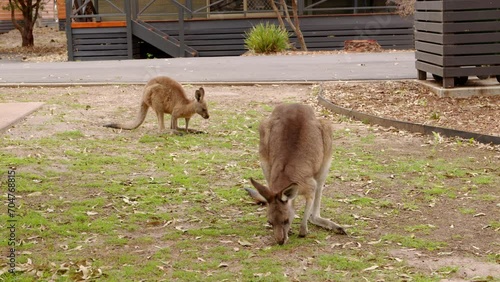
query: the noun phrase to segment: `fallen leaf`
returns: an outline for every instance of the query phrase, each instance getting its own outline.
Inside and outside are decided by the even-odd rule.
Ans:
[[[245,240],[238,240],[238,243],[243,246],[251,246],[254,245],[249,242]]]
[[[363,269],[362,272],[365,272],[374,270],[380,267],[377,265],[373,265],[373,266]]]
[[[124,202],[131,205],[135,205],[139,203],[138,202],[134,200],[129,199],[129,198],[125,196],[122,198]]]
[[[69,250],[71,251],[77,251],[82,249],[84,247],[81,245],[78,246],[72,249]]]
[[[185,227],[179,226],[177,226],[174,228],[184,233],[188,231],[188,229],[183,228]]]
[[[79,270],[75,271],[78,273],[81,273],[81,279],[86,280],[88,280],[90,277],[90,271],[89,267],[83,265],[79,265]]]
[[[34,192],[27,195],[27,197],[32,197],[41,196],[42,194],[42,192],[36,191],[38,192]]]

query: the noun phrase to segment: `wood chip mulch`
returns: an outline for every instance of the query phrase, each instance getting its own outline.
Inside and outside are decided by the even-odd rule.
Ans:
[[[416,81],[385,81],[375,82],[337,82],[325,83],[322,87],[322,93],[325,98],[338,106],[364,113],[398,120],[484,134],[496,136],[500,136],[500,95],[485,97],[455,98],[441,98]]]

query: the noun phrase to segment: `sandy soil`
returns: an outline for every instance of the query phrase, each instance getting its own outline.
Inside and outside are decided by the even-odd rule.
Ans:
[[[34,36],[35,46],[31,47],[23,48],[21,35],[19,31],[15,29],[7,33],[0,34],[0,60],[8,60],[34,62],[58,62],[67,61],[67,46],[66,33],[57,29],[49,27],[34,28]]]
[[[381,235],[402,232],[400,226],[428,223],[436,227],[430,234],[424,235],[427,240],[447,242],[447,246],[439,252],[430,252],[404,248],[393,249],[390,253],[394,260],[404,260],[411,266],[431,273],[440,267],[452,265],[458,267],[458,271],[453,275],[458,281],[466,281],[478,276],[484,277],[493,276],[500,272],[500,264],[484,262],[486,257],[499,252],[498,231],[487,224],[498,219],[498,204],[494,201],[474,201],[468,196],[469,191],[463,191],[453,199],[441,199],[428,208],[417,211],[400,207],[398,216],[375,214],[358,219],[367,222],[367,240],[376,241]],[[114,121],[126,121],[135,117],[142,92],[142,86],[132,85],[122,86],[52,88],[48,87],[36,88],[3,88],[0,102],[9,102],[23,100],[48,102],[42,109],[8,132],[9,138],[19,139],[43,138],[70,130],[78,130],[91,138],[106,139],[117,134],[123,134],[125,138],[136,138],[141,135],[157,131],[157,123],[154,114],[150,111],[144,124],[136,130],[124,132],[102,128],[103,124]],[[331,119],[336,130],[353,132],[349,137],[335,139],[335,146],[350,147],[352,142],[369,135],[375,135],[374,141],[365,145],[365,150],[372,152],[385,152],[386,158],[383,162],[388,163],[403,156],[416,155],[428,155],[435,139],[376,127],[370,127],[358,122],[341,122],[341,117],[330,114],[316,104],[313,87],[308,86],[286,85],[265,86],[205,86],[208,101],[213,107],[209,109],[213,112],[245,111],[262,103],[273,106],[284,101],[291,101],[311,104],[317,109],[318,115]],[[404,187],[405,175],[396,175],[393,183],[376,192],[369,179],[353,179],[337,187],[331,187],[325,190],[325,197],[358,194],[362,196],[367,195],[379,199],[388,199],[394,203],[403,203],[401,187]],[[499,151],[493,148],[470,145],[458,148],[456,143],[443,141],[435,157],[445,159],[461,158],[475,160],[470,166],[483,166],[486,173],[498,174],[498,166],[500,159]],[[193,121],[197,129],[206,131],[210,134],[220,134],[211,120],[203,120],[198,116],[194,116]],[[359,248],[353,242],[354,238],[334,236],[339,248]],[[460,215],[459,211],[463,206],[484,214],[476,217]],[[410,196],[418,198],[424,196],[416,189],[410,189]],[[362,208],[352,205],[352,214],[362,213]],[[191,96],[194,91],[194,86],[186,86],[187,91]],[[450,175],[446,185],[453,185],[454,177]],[[483,192],[498,196],[498,190],[491,190]],[[268,244],[270,239],[265,237],[262,244]],[[56,117],[62,114],[66,117],[62,121]],[[38,148],[36,153],[43,153],[43,148]],[[30,153],[20,150],[20,154]],[[335,175],[335,164],[332,169]],[[115,101],[120,101],[118,107]]]
[[[342,83],[334,82],[326,82],[323,87],[323,96],[336,105],[349,109],[381,117],[410,122],[460,130],[496,136],[500,136],[500,95],[464,98],[440,97],[418,82],[413,81],[385,81],[353,83],[349,82]]]
[[[422,253],[406,249],[393,251],[394,259],[406,259],[411,266],[431,272],[441,265],[457,265],[461,267],[454,281],[470,280],[477,276],[487,277],[500,273],[500,264],[484,263],[485,255],[499,253],[498,231],[487,227],[489,221],[498,220],[498,204],[473,201],[465,194],[454,200],[437,203],[434,207],[424,210],[416,218],[414,212],[402,209],[400,216],[396,219],[382,215],[376,216],[368,221],[375,239],[381,234],[399,231],[397,226],[419,222],[430,221],[439,228],[427,237],[432,240],[445,241],[449,244],[444,254]],[[410,82],[381,82],[369,84],[326,83],[325,88],[334,103],[364,111],[424,123],[431,123],[452,128],[476,131],[499,136],[500,98],[456,99],[438,99]],[[126,86],[81,87],[73,88],[5,88],[1,89],[0,102],[29,101],[47,101],[46,106],[7,134],[15,134],[15,138],[39,138],[70,130],[79,130],[95,138],[103,138],[116,132],[102,129],[101,125],[112,121],[129,119],[135,116],[143,86]],[[315,104],[315,98],[310,95],[312,89],[308,86],[285,85],[275,86],[206,86],[208,100],[214,103],[219,111],[243,110],[242,105],[250,106],[254,103],[265,103],[273,106],[283,101],[293,101]],[[431,138],[376,127],[372,128],[357,122],[340,123],[341,117],[329,114],[337,130],[350,130],[358,136],[365,136],[372,132],[376,133],[374,144],[367,145],[367,151],[391,150],[387,157],[387,163],[399,155],[426,154],[429,144],[436,141]],[[0,36],[0,59],[31,61],[66,61],[65,33],[48,28],[36,29],[36,47],[26,49],[20,47],[20,36],[16,30]],[[449,149],[440,151],[438,157],[443,158],[460,155],[464,158],[474,158],[491,173],[498,173],[499,149],[480,145],[464,149],[456,149],[451,141]],[[348,186],[327,193],[368,193],[363,179],[354,181]],[[485,216],[474,218],[457,217],[457,209],[463,206],[485,212]],[[149,113],[146,122],[134,135],[157,130],[154,114]],[[398,202],[398,186],[388,187],[380,197],[388,197]],[[54,121],[54,114],[58,112],[64,112],[68,118],[63,122]],[[209,121],[200,121],[198,129],[205,130],[210,127]],[[336,146],[349,146],[349,140],[336,140]],[[316,106],[319,114],[325,115],[324,110]],[[455,234],[465,234],[459,239],[453,239]],[[47,127],[42,125],[50,121],[53,126]],[[341,244],[350,244],[347,237]],[[72,107],[72,104],[81,105],[86,107]],[[121,101],[118,110],[115,101]],[[498,196],[498,190],[490,192]]]

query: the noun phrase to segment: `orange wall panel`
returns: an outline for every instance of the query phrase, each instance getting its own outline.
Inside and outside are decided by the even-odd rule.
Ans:
[[[55,19],[55,12],[54,1],[56,0],[44,0],[44,6],[43,10],[40,10],[39,13],[40,17],[45,20],[51,19]],[[11,11],[5,10],[2,8],[8,6],[8,0],[0,0],[0,20],[2,21],[11,20]],[[15,13],[16,19],[22,19],[22,15],[20,11],[16,11]],[[60,5],[59,2],[61,2],[63,7],[64,7],[64,0],[60,1],[58,0],[58,5]]]
[[[0,0],[0,20],[2,21],[6,21],[11,20],[11,11],[5,10],[2,8],[8,6],[8,0]],[[15,12],[16,19],[22,19],[22,14],[18,11]]]

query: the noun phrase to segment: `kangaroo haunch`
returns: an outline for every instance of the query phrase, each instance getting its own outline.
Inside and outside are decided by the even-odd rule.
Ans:
[[[185,118],[185,129],[187,133],[189,131],[188,126],[190,118],[196,113],[202,116],[203,118],[208,119],[209,115],[206,102],[204,98],[205,92],[202,86],[195,93],[195,99],[188,99],[183,88],[177,81],[165,76],[160,76],[150,80],[145,86],[138,116],[133,122],[125,124],[115,123],[106,124],[104,127],[131,130],[136,128],[144,122],[148,108],[151,107],[156,113],[158,120],[160,133],[165,130],[164,119],[164,113],[171,114],[171,120],[170,129],[178,131],[177,118]]]
[[[259,127],[260,139],[259,150],[261,166],[268,185],[267,187],[251,179],[251,183],[258,190],[246,189],[252,198],[259,202],[267,203],[267,219],[273,229],[275,240],[282,246],[288,239],[288,235],[294,217],[293,202],[297,195],[303,195],[306,201],[304,213],[300,227],[299,236],[304,237],[308,232],[307,224],[308,220],[312,223],[340,234],[346,234],[343,228],[334,222],[320,216],[320,206],[323,187],[331,164],[333,130],[331,124],[327,121],[316,118],[312,107],[299,104],[283,104],[276,107],[269,118],[263,120]]]

